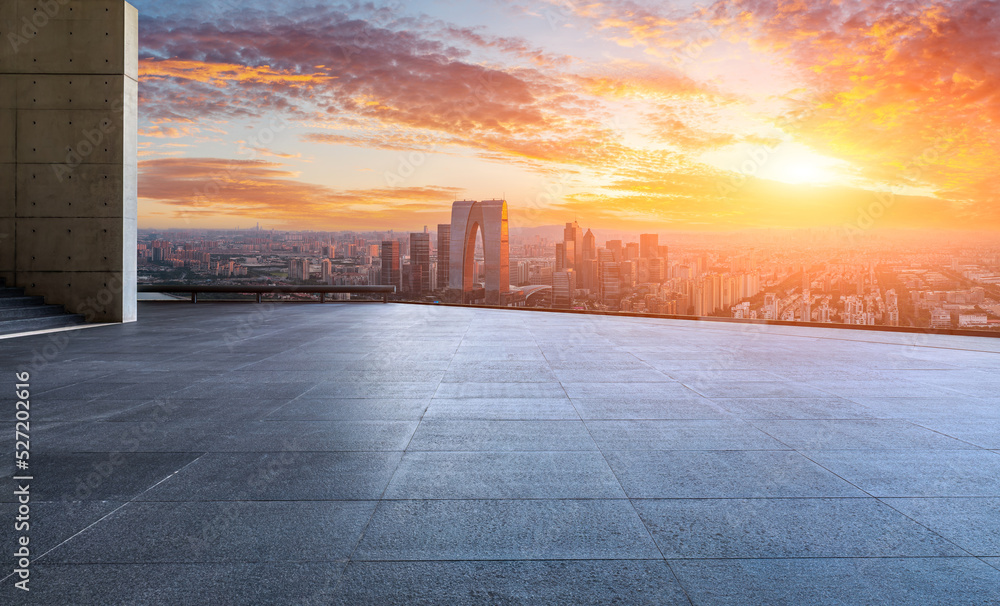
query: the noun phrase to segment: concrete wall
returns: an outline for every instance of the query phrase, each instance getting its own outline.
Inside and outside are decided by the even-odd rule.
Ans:
[[[0,0],[0,275],[11,283],[95,321],[135,321],[136,313],[138,12],[122,0]]]

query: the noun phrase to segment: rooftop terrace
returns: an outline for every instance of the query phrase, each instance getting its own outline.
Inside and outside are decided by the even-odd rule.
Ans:
[[[1000,587],[1000,339],[388,304],[286,305],[141,303],[140,322],[0,341],[6,400],[2,508],[5,575],[14,567],[13,410],[14,371],[31,370],[31,600],[13,587],[15,576],[0,582],[3,603],[74,604],[501,604],[995,604]]]

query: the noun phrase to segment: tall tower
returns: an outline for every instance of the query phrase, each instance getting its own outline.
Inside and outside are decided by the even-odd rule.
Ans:
[[[803,269],[802,294],[801,321],[806,322],[811,321],[811,282],[807,271]]]
[[[422,294],[430,291],[430,235],[425,230],[423,233],[410,233],[410,290],[415,293]]]
[[[640,234],[640,258],[654,258],[658,256],[658,234]]]
[[[467,300],[473,289],[474,279],[474,257],[477,233],[482,233],[485,268],[485,300],[488,305],[505,305],[510,288],[509,273],[509,243],[507,205],[505,200],[484,200],[480,201],[455,201],[452,208],[451,241],[449,256],[449,289],[460,291],[463,302]]]
[[[566,223],[564,231],[565,268],[579,271],[582,264],[583,238],[583,233],[578,222]]]
[[[582,282],[581,287],[589,290],[595,290],[597,286],[596,282],[597,266],[597,257],[596,238],[589,228],[583,236],[582,255],[582,267],[579,272],[580,277]]]
[[[612,255],[613,260],[617,262],[623,261],[624,259],[622,252],[623,246],[622,240],[610,240],[606,242],[606,248]]]
[[[395,286],[398,293],[402,290],[399,245],[398,240],[384,240],[381,244],[381,264],[382,268],[381,279],[383,285],[391,285]]]
[[[438,224],[437,229],[437,234],[438,238],[437,243],[437,278],[438,288],[447,288],[449,280],[449,262],[451,231],[451,224]]]

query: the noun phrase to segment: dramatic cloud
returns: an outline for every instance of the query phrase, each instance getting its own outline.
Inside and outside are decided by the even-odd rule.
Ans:
[[[162,158],[139,162],[140,182],[139,198],[173,207],[173,219],[207,216],[218,217],[250,217],[277,225],[309,224],[315,228],[330,229],[362,227],[374,217],[386,220],[390,218],[421,222],[423,213],[439,213],[443,201],[461,198],[461,190],[448,187],[387,187],[364,190],[338,190],[318,185],[301,182],[295,172],[283,169],[282,164],[257,160],[228,160],[212,158]]]
[[[297,4],[295,10],[222,11],[224,18],[177,17],[165,9],[141,20],[142,135],[155,145],[142,151],[161,161],[188,162],[182,181],[189,192],[199,162],[164,156],[178,152],[158,145],[165,140],[200,141],[208,135],[294,164],[321,155],[430,153],[457,159],[476,158],[484,168],[503,164],[560,183],[547,210],[584,214],[582,204],[592,204],[590,214],[716,226],[850,223],[876,192],[889,192],[899,204],[881,220],[884,225],[919,226],[930,216],[941,226],[995,225],[1000,192],[993,176],[1000,161],[1000,47],[994,41],[1000,26],[1000,4],[986,0],[878,3],[873,0],[721,0],[702,8],[683,3],[549,0],[538,4],[504,3],[527,24],[525,38],[498,34],[512,28],[460,26],[436,17],[358,2],[331,8]],[[292,168],[264,163],[241,166],[249,191],[231,182],[220,213],[265,212],[291,222],[331,206],[351,220],[377,225],[393,205],[386,191],[304,183]],[[784,144],[810,150],[816,163],[838,167],[839,182],[810,188],[755,181],[735,170],[755,147]],[[175,184],[158,182],[177,178],[166,164],[146,165],[144,192],[173,192],[167,198],[146,196],[178,207],[188,203]],[[289,127],[280,143],[262,142],[238,131],[279,117]],[[392,159],[373,163],[378,176]],[[269,192],[289,200],[266,203]],[[728,184],[749,181],[734,194]],[[310,146],[305,159],[294,143]]]

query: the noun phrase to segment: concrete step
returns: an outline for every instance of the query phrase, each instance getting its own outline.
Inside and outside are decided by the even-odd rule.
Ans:
[[[11,307],[15,308],[19,308],[44,305],[44,298],[39,296],[25,296],[8,297],[4,297],[0,298],[0,308],[7,308]]]
[[[65,315],[65,311],[63,307],[58,305],[33,305],[25,307],[10,307],[0,306],[0,322],[5,321],[32,318],[60,316]]]
[[[0,335],[10,334],[67,327],[85,324],[84,316],[72,314],[61,314],[63,315],[3,321],[0,321]]]

